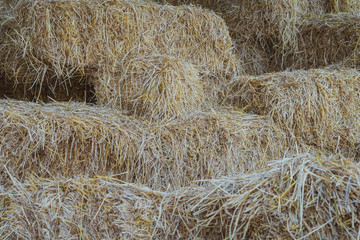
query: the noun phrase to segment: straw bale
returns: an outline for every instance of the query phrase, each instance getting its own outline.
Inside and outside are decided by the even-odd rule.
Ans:
[[[306,155],[301,155],[293,158],[288,158],[272,163],[268,170],[248,175],[242,175],[200,182],[194,186],[174,191],[160,192],[143,187],[123,183],[108,177],[98,177],[90,179],[82,177],[46,179],[30,178],[23,184],[14,180],[13,186],[1,191],[4,206],[1,235],[15,239],[19,237],[26,239],[60,238],[111,239],[119,238],[128,239],[290,239],[356,239],[360,226],[360,215],[359,166],[344,158]]]
[[[350,67],[359,67],[360,52],[358,44],[360,37],[359,31],[360,27],[360,17],[344,13],[342,14],[329,14],[321,16],[311,16],[305,17],[299,26],[299,31],[297,39],[297,51],[291,50],[285,54],[283,63],[283,69],[289,68],[296,69],[308,69],[321,67],[334,64],[341,64]]]
[[[145,184],[158,189],[175,188],[188,185],[192,180],[218,177],[253,171],[266,165],[268,160],[281,158],[291,152],[295,151],[294,146],[289,146],[285,134],[275,126],[270,118],[223,110],[204,112],[196,112],[182,119],[174,118],[155,123],[127,116],[119,111],[103,107],[90,106],[80,103],[64,103],[40,104],[10,100],[0,100],[0,152],[5,158],[1,165],[7,167],[11,174],[22,180],[30,173],[43,177],[51,177],[60,174],[65,177],[81,174],[92,176],[109,174],[123,180]]]
[[[357,70],[351,69],[334,70],[335,69],[317,69],[305,71],[282,72],[262,75],[257,77],[247,76],[242,77],[230,85],[229,100],[235,105],[240,108],[245,108],[248,112],[264,115],[269,115],[281,128],[287,132],[290,138],[303,139],[307,144],[316,146],[324,150],[328,150],[334,152],[341,152],[349,157],[353,157],[355,153],[355,144],[360,142],[360,135],[358,131],[360,124],[360,108],[359,104],[360,96],[360,74]]]
[[[133,0],[99,1],[50,1],[43,0],[35,1],[25,0],[16,5],[11,9],[12,15],[8,16],[2,24],[5,32],[3,42],[0,47],[1,71],[16,83],[22,83],[32,86],[34,82],[44,83],[55,89],[59,81],[65,83],[71,81],[73,77],[92,77],[108,73],[107,79],[113,76],[113,69],[121,66],[124,59],[138,58],[142,56],[155,55],[166,55],[181,59],[195,65],[204,74],[217,77],[217,81],[226,81],[227,77],[238,73],[238,63],[232,52],[232,42],[225,23],[222,19],[212,12],[193,7],[182,7],[164,6],[154,3]],[[97,79],[93,81],[106,81],[106,79]]]
[[[124,64],[115,76],[103,81],[99,81],[96,86],[96,94],[98,103],[123,110],[139,116],[146,116],[152,119],[162,119],[165,117],[170,117],[179,116],[199,110],[203,108],[204,98],[204,93],[203,82],[200,78],[199,71],[191,64],[172,57],[164,56],[151,56],[132,59]]]
[[[287,25],[290,27],[292,19],[280,19],[280,14],[287,14],[288,9],[291,7],[288,3],[290,1],[285,1],[284,9],[281,9],[282,6],[266,1],[245,1],[241,2],[237,1],[222,1],[212,5],[214,10],[218,12],[225,20],[229,27],[229,31],[234,43],[236,55],[242,64],[244,72],[249,75],[259,75],[267,72],[271,72],[274,70],[272,65],[269,60],[273,54],[273,44],[279,45],[279,46],[291,44],[291,39],[286,37],[290,37],[292,33],[289,29],[285,30],[290,34],[287,36],[281,36]]]

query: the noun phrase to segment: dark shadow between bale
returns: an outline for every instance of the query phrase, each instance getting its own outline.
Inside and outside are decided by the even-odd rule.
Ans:
[[[35,102],[42,102],[47,103],[55,101],[60,102],[75,101],[79,102],[83,102],[95,104],[96,102],[95,92],[93,84],[86,78],[82,77],[75,77],[71,79],[71,81],[66,80],[59,82],[57,82],[50,80],[44,84],[37,83],[32,85],[24,83],[16,83],[8,78],[4,74],[0,76],[0,99],[12,99]]]

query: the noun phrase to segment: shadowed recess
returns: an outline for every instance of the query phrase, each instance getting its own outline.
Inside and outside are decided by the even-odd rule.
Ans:
[[[36,83],[32,85],[24,83],[16,83],[8,78],[7,79],[3,73],[0,77],[0,99],[12,99],[35,102],[42,102],[46,103],[56,101],[74,101],[90,103],[96,103],[96,100],[94,86],[85,78],[81,77],[73,78],[71,82],[69,81],[63,81],[58,83],[53,81],[45,84]]]

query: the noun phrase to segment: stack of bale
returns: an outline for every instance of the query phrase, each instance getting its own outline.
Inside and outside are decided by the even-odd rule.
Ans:
[[[31,177],[23,183],[15,182],[13,188],[1,192],[0,207],[0,237],[12,239],[22,238],[29,239],[49,238],[76,239],[80,238],[89,239],[180,239],[289,239],[293,238],[324,239],[356,239],[360,225],[360,214],[359,167],[347,159],[336,157],[313,156],[306,154],[273,163],[267,170],[254,174],[204,181],[193,186],[172,191],[160,192],[145,187],[128,184],[111,177],[74,177],[70,178],[58,177],[51,179]]]
[[[215,14],[204,10],[191,7],[165,7],[152,3],[145,3],[141,1],[109,1],[103,2],[95,1],[22,1],[8,10],[6,18],[2,22],[1,33],[5,36],[2,42],[0,52],[1,63],[0,70],[6,78],[10,79],[9,84],[18,85],[26,90],[30,89],[39,95],[44,86],[58,90],[62,88],[66,90],[80,81],[85,81],[94,87],[97,94],[108,93],[110,98],[117,94],[106,90],[118,87],[110,85],[122,78],[125,71],[130,72],[136,71],[133,59],[137,59],[136,64],[151,65],[154,71],[160,71],[162,67],[166,69],[176,67],[181,71],[185,68],[190,69],[194,72],[198,71],[200,80],[206,87],[214,89],[229,78],[242,72],[237,60],[232,52],[232,41],[228,33],[225,22]],[[155,63],[161,55],[165,63]],[[103,104],[103,96],[99,95],[99,102]],[[181,63],[170,63],[177,60]],[[144,70],[142,74],[150,74]]]
[[[340,69],[340,70],[328,68],[329,69],[315,69],[307,71],[301,70],[290,72],[283,72],[267,74],[260,76],[243,76],[229,84],[228,101],[235,106],[249,112],[269,116],[287,133],[289,139],[301,140],[324,151],[330,151],[336,153],[341,153],[349,157],[354,157],[359,153],[356,146],[360,143],[360,107],[359,103],[360,97],[360,72],[353,69]]]
[[[253,74],[257,75],[266,72],[274,71],[276,66],[268,61],[274,54],[274,46],[284,48],[292,45],[294,41],[296,34],[294,26],[300,9],[304,8],[303,3],[298,1],[256,0],[236,1],[238,0],[212,0],[206,1],[196,0],[180,1],[170,1],[168,2],[177,5],[188,4],[192,4],[211,9],[223,17],[227,24],[231,35],[235,43],[237,56],[243,64],[243,68],[247,74]]]
[[[7,144],[0,145],[0,151],[4,157],[4,171],[23,182],[30,173],[42,177],[50,177],[58,174],[67,177],[79,174],[90,176],[103,175],[114,175],[119,179],[130,182],[145,184],[155,189],[176,188],[190,184],[193,180],[218,177],[253,171],[266,166],[269,160],[281,158],[298,150],[295,146],[288,143],[285,135],[269,117],[245,114],[218,106],[218,97],[220,90],[241,72],[241,66],[232,51],[232,42],[224,21],[213,13],[199,8],[163,6],[157,4],[137,1],[41,1],[19,1],[17,5],[11,5],[2,24],[5,37],[1,46],[1,69],[10,90],[34,94],[37,101],[49,98],[46,88],[54,90],[50,99],[63,100],[62,94],[73,100],[81,100],[73,95],[94,96],[97,106],[69,102],[65,103],[34,103],[12,100],[0,100],[0,139]],[[78,83],[86,83],[92,90],[75,88]],[[5,182],[12,178],[6,177]]]
[[[224,20],[213,12],[192,6],[172,6],[137,0],[46,1],[13,0],[0,2],[0,67],[0,98],[15,98],[19,100],[0,100],[0,238],[19,239],[63,238],[106,239],[119,238],[132,239],[203,238],[227,239],[250,238],[357,238],[359,226],[359,166],[352,161],[360,155],[357,147],[360,143],[359,72],[353,69],[337,70],[333,68],[274,73],[260,76],[242,75],[246,72],[254,75],[287,68],[308,68],[336,63],[357,65],[357,46],[352,37],[357,35],[357,3],[352,1],[287,1],[263,0],[247,1],[221,0],[193,1],[169,0],[174,5],[189,3],[212,9],[221,15]],[[331,49],[315,48],[315,37],[324,30]],[[313,18],[314,14],[334,14]]]
[[[212,178],[249,172],[266,166],[269,160],[281,158],[294,148],[289,146],[285,136],[279,128],[275,126],[270,118],[227,111],[209,112],[196,112],[181,119],[164,120],[158,124],[125,115],[120,111],[103,107],[90,106],[80,103],[56,103],[43,105],[12,100],[0,100],[0,152],[4,157],[1,168],[11,176],[23,181],[30,174],[43,177],[60,176],[69,177],[79,174],[90,176],[103,175],[113,175],[117,178],[129,182],[146,184],[154,189],[172,189],[188,185],[194,180]]]
[[[192,4],[213,10],[225,19],[236,46],[238,57],[243,64],[243,68],[247,74],[253,75],[289,69],[306,69],[323,67],[330,64],[339,64],[351,67],[358,67],[359,50],[356,43],[358,38],[360,6],[359,1],[349,0],[299,0],[293,1],[281,0],[248,0],[244,1],[228,0],[182,0],[164,1],[159,1],[177,5]]]

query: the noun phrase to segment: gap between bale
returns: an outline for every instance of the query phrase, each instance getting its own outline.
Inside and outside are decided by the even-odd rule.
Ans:
[[[360,88],[360,76],[359,71],[352,69],[335,70],[333,69],[313,69],[315,70],[273,73],[256,77],[250,76],[243,76],[229,85],[229,89],[228,101],[235,106],[248,112],[263,115],[269,115],[280,128],[287,132],[289,138],[298,139],[302,140],[323,150],[342,153],[349,157],[353,157],[356,154],[355,145],[360,142],[360,135],[358,132],[360,125],[360,108],[359,104],[360,96],[359,92]]]
[[[15,83],[11,80],[5,76],[0,76],[0,83],[2,87],[0,90],[0,99],[12,99],[35,102],[40,102],[47,103],[57,101],[77,101],[89,103],[96,103],[97,99],[95,95],[95,89],[93,85],[86,79],[82,78],[74,78],[70,81],[65,80],[63,81],[59,81],[60,83],[49,82],[46,80],[43,84],[36,83],[31,86],[27,84],[21,83]]]
[[[110,177],[97,177],[93,178],[79,177],[66,178],[60,177],[49,179],[30,177],[23,183],[14,180],[10,188],[0,188],[1,202],[1,226],[0,236],[14,238],[66,238],[111,239],[115,238],[134,239],[142,238],[151,239],[183,238],[222,239],[259,239],[299,239],[303,238],[316,239],[356,239],[360,226],[360,215],[359,166],[344,158],[329,156],[300,155],[292,158],[288,158],[272,163],[267,170],[253,174],[203,181],[192,186],[174,191],[158,192],[145,187],[128,184]]]
[[[206,112],[197,112],[182,119],[172,119],[155,123],[126,116],[121,112],[107,108],[91,106],[79,103],[58,103],[41,105],[33,103],[0,100],[0,143],[0,153],[6,158],[3,163],[16,178],[23,179],[30,173],[43,177],[51,177],[60,174],[66,177],[81,173],[89,176],[100,175],[111,175],[122,180],[144,184],[157,189],[176,188],[187,185],[193,180],[218,177],[249,172],[262,168],[270,160],[279,159],[302,149],[302,145],[289,144],[284,133],[267,117],[257,116],[222,110]]]

